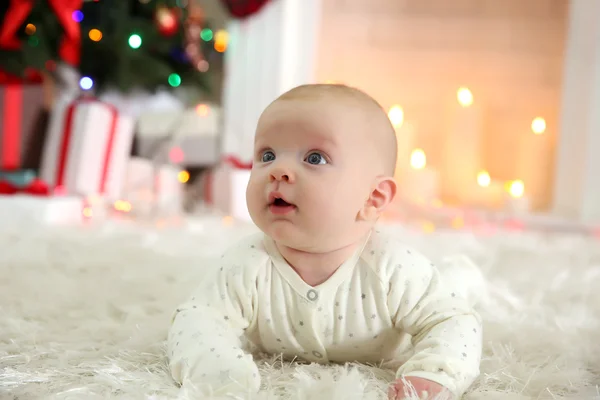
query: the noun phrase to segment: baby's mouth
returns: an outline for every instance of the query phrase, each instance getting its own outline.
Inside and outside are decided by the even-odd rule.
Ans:
[[[272,213],[277,214],[286,214],[296,209],[296,205],[289,203],[283,199],[278,197],[275,197],[269,205],[269,208]]]
[[[293,206],[293,205],[280,198],[276,198],[272,203],[272,205],[278,207],[282,207]]]

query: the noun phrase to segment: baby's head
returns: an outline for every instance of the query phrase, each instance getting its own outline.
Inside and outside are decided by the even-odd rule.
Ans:
[[[257,226],[281,245],[302,251],[317,253],[330,252],[353,244],[365,236],[385,208],[392,200],[397,189],[393,179],[397,149],[395,133],[386,113],[376,101],[360,90],[341,85],[314,84],[297,87],[282,95],[266,108],[259,120],[255,140],[254,162],[247,191],[247,202],[250,215]]]

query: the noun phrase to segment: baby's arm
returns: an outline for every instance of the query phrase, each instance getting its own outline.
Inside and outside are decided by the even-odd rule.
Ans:
[[[456,397],[461,396],[472,383],[479,374],[482,348],[482,327],[480,317],[465,300],[445,286],[440,279],[439,271],[422,255],[407,250],[392,271],[388,303],[396,328],[411,335],[415,354],[397,370],[397,378],[406,377],[410,382],[414,379],[421,384],[425,380],[434,382],[446,388]]]
[[[170,370],[174,380],[197,395],[239,395],[245,397],[258,391],[260,384],[258,369],[251,356],[242,350],[241,335],[252,323],[255,309],[256,291],[256,284],[253,280],[251,271],[244,267],[241,254],[226,254],[216,271],[209,271],[203,282],[188,301],[179,306],[174,316],[168,337],[168,353]]]

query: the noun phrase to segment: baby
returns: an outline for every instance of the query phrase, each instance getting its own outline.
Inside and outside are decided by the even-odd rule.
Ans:
[[[397,146],[394,130],[381,106],[364,92],[346,86],[317,84],[297,87],[284,94],[267,107],[261,116],[256,131],[254,161],[247,192],[247,203],[252,220],[262,232],[244,239],[229,249],[199,287],[174,315],[168,338],[168,355],[171,374],[178,383],[192,385],[202,392],[250,399],[260,388],[260,376],[252,356],[242,349],[242,336],[265,352],[320,363],[368,362],[393,361],[400,365],[389,391],[390,399],[407,399],[407,386],[423,397],[441,395],[457,399],[478,376],[481,356],[481,321],[468,302],[446,285],[437,269],[421,254],[375,228],[375,223],[396,195],[397,186],[393,178]]]

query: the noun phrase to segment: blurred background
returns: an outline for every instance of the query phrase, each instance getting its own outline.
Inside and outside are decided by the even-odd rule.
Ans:
[[[281,93],[303,83],[324,82],[353,85],[369,93],[386,109],[398,135],[399,157],[396,175],[402,191],[390,213],[391,220],[418,214],[459,227],[468,224],[468,215],[525,220],[529,215],[594,227],[600,222],[600,2],[584,0],[181,0],[48,0],[32,2],[14,0],[0,5],[0,190],[6,196],[22,194],[51,197],[59,195],[82,198],[85,218],[97,217],[95,201],[121,213],[142,214],[191,212],[208,204],[230,217],[248,219],[244,197],[250,166],[254,129],[261,111]]]

